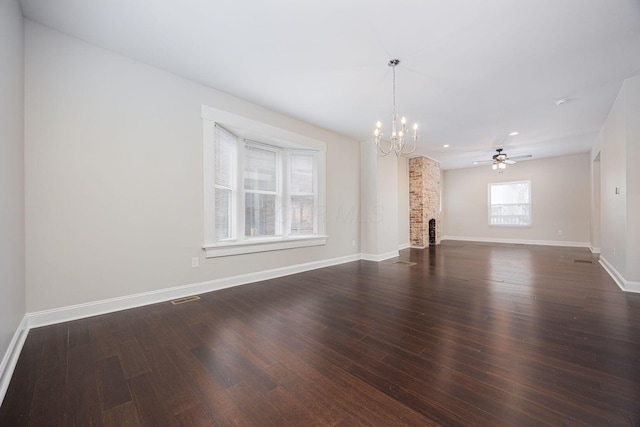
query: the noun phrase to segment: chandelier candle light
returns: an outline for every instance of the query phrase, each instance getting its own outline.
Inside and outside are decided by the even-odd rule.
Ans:
[[[396,111],[396,96],[395,73],[395,67],[401,62],[397,59],[391,59],[388,64],[393,70],[393,107],[391,135],[390,140],[386,140],[382,139],[382,123],[377,121],[374,133],[374,139],[379,155],[384,156],[388,155],[391,151],[395,152],[396,156],[411,154],[415,150],[418,137],[418,125],[414,122],[413,129],[412,144],[405,144],[405,138],[408,134],[405,116],[401,117],[400,122],[400,127],[398,130],[398,115]],[[410,146],[410,149],[404,150]]]

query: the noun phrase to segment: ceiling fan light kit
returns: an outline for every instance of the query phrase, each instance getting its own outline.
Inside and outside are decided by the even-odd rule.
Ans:
[[[393,59],[388,62],[388,66],[392,67],[393,71],[393,108],[391,128],[391,135],[389,140],[382,139],[383,134],[381,121],[377,121],[374,131],[374,140],[379,156],[385,156],[393,151],[397,156],[410,154],[414,152],[417,145],[418,135],[417,131],[419,126],[415,122],[412,128],[413,132],[410,144],[405,143],[405,139],[408,135],[406,123],[406,118],[402,116],[398,125],[399,116],[396,111],[396,96],[395,73],[395,67],[400,63],[400,59]]]
[[[493,156],[493,160],[492,169],[494,170],[499,169],[501,173],[506,168],[507,155],[504,153],[502,153],[503,149],[497,149],[498,154],[497,154]]]

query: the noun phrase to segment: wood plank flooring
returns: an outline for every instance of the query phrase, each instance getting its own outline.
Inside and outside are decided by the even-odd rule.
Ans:
[[[200,300],[179,305],[164,303],[31,330],[25,344],[0,412],[0,426],[436,426],[478,425],[483,426],[640,426],[640,295],[622,293],[587,249],[452,242],[445,242],[433,250],[402,250],[400,258],[416,265],[360,261],[201,295]]]

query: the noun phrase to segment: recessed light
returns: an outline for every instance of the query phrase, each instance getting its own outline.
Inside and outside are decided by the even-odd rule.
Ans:
[[[519,134],[519,132],[515,131],[513,132],[512,132],[508,135],[510,136],[514,136]]]
[[[441,147],[445,148],[449,148],[451,146],[449,144],[445,144]]]

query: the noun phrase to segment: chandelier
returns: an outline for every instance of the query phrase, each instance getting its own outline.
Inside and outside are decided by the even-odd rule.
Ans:
[[[395,67],[400,63],[399,59],[391,59],[388,64],[393,70],[393,110],[391,128],[391,135],[389,140],[382,139],[383,134],[382,129],[382,123],[378,120],[374,131],[374,139],[378,152],[380,156],[385,156],[393,151],[397,156],[410,154],[415,151],[418,138],[418,126],[415,122],[413,126],[413,134],[411,137],[411,143],[406,144],[405,139],[408,135],[405,116],[400,118],[400,123],[398,123],[398,115],[396,111],[396,95],[395,72]]]

